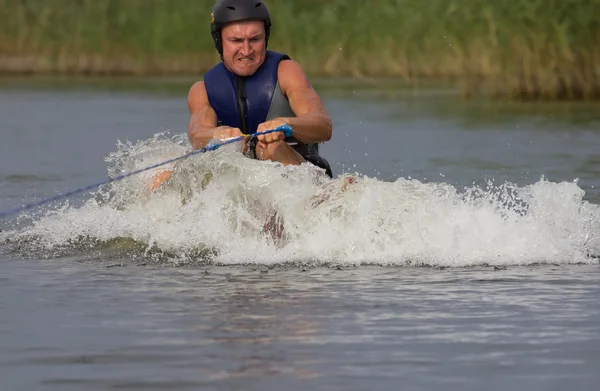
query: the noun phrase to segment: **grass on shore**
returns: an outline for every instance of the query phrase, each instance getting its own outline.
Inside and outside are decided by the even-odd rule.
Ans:
[[[501,95],[555,99],[600,99],[600,0],[382,0],[272,0],[266,2],[273,16],[273,30],[269,48],[287,53],[302,64],[308,73],[315,76],[396,77],[418,88],[424,80],[438,80],[459,85],[465,95],[480,92]],[[7,12],[0,13],[0,73],[122,74],[137,75],[200,74],[219,61],[210,36],[208,20],[213,1],[194,0],[0,0]]]

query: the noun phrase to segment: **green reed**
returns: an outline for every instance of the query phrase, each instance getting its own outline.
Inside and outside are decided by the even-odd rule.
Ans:
[[[561,98],[599,98],[600,91],[600,0],[272,0],[267,2],[274,18],[270,49],[286,52],[302,64],[309,74],[327,76],[353,76],[362,78],[395,77],[417,87],[426,79],[458,83],[465,95],[479,92],[526,97]],[[208,20],[213,1],[201,0],[0,0],[7,12],[0,12],[0,72],[47,72],[109,74],[199,74],[218,61],[209,32]]]

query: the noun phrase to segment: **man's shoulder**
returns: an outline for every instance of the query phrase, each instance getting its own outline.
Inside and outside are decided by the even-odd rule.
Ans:
[[[300,72],[300,73],[304,74],[304,71],[302,66],[296,61],[292,59],[282,59],[279,63],[278,68],[278,72],[292,73],[296,73]]]
[[[296,61],[291,59],[290,59],[280,61],[278,68],[278,79],[280,86],[283,90],[289,87],[293,88],[296,87],[303,86],[308,83],[308,79],[306,74],[302,66]]]
[[[190,88],[188,94],[188,104],[193,106],[206,103],[208,99],[205,85],[204,81],[196,81]]]
[[[199,80],[199,81],[194,82],[190,88],[189,93],[190,96],[200,94],[206,94],[206,89],[205,84],[203,80]]]

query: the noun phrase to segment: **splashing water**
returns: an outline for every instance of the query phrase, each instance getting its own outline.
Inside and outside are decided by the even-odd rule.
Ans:
[[[507,182],[499,186],[474,187],[459,191],[447,183],[427,183],[401,178],[393,182],[385,182],[364,176],[346,175],[331,180],[319,169],[308,164],[290,166],[248,159],[241,154],[238,145],[229,145],[212,152],[193,156],[178,163],[170,180],[153,193],[148,194],[143,185],[144,175],[136,176],[105,186],[79,208],[67,206],[49,211],[26,226],[0,234],[0,243],[17,243],[21,251],[49,256],[62,256],[71,252],[102,250],[110,246],[119,246],[138,256],[151,257],[157,254],[171,262],[197,262],[278,264],[291,262],[312,263],[455,266],[488,265],[520,265],[542,263],[593,263],[600,252],[600,206],[583,201],[584,191],[575,183],[553,183],[542,178],[539,182],[521,188]],[[154,138],[135,144],[120,144],[118,150],[106,158],[109,175],[114,176],[180,156],[189,151],[184,137],[167,138],[158,133]],[[277,225],[280,235],[265,229],[266,224]]]

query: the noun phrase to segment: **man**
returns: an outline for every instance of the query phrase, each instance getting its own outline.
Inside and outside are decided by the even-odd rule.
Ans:
[[[329,163],[319,155],[318,143],[330,140],[332,135],[332,122],[319,97],[310,84],[301,66],[286,55],[267,50],[271,24],[269,11],[261,0],[218,0],[214,7],[211,16],[211,31],[216,48],[223,60],[207,72],[203,81],[196,82],[190,89],[188,96],[188,105],[190,112],[188,135],[193,148],[198,149],[205,147],[209,140],[216,138],[221,139],[270,130],[284,124],[291,126],[292,136],[286,138],[283,132],[276,132],[258,136],[245,146],[245,155],[255,159],[276,161],[286,165],[297,165],[307,162],[323,168],[331,178],[332,173]]]

